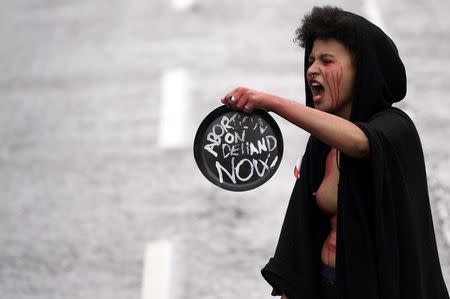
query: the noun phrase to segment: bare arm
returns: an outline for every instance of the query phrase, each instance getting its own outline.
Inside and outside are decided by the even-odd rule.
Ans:
[[[339,150],[349,156],[357,158],[367,158],[369,153],[369,144],[366,136],[360,128],[351,122],[345,119],[326,112],[311,108],[299,103],[274,96],[273,103],[269,109],[294,124],[305,130],[325,143]]]
[[[332,114],[308,107],[302,104],[277,96],[245,88],[240,87],[226,95],[222,100],[226,105],[249,112],[255,109],[263,109],[274,112],[292,123],[305,130],[325,143],[339,150],[349,156],[356,158],[367,158],[369,154],[369,145],[367,137],[361,129],[350,121]],[[235,102],[230,99],[232,95],[235,95]]]

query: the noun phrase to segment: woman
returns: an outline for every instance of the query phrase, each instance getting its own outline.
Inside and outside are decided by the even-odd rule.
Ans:
[[[282,295],[282,299],[319,298],[371,299],[428,298],[439,299],[448,297],[439,262],[428,195],[425,166],[420,140],[413,123],[407,115],[391,105],[403,99],[406,93],[406,76],[404,67],[393,42],[383,31],[362,17],[333,7],[315,7],[303,20],[303,24],[297,31],[297,40],[305,49],[305,66],[306,106],[277,96],[241,87],[235,89],[224,96],[221,101],[228,106],[248,112],[259,108],[278,114],[311,134],[301,163],[300,177],[296,182],[287,210],[275,254],[261,272],[273,288],[272,295]]]

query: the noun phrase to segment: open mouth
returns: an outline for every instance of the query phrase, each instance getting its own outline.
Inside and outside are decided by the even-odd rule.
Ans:
[[[310,86],[313,98],[314,101],[319,100],[323,94],[324,90],[324,88],[318,81],[312,80],[310,82]]]

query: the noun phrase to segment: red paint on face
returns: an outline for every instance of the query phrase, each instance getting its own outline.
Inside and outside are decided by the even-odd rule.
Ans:
[[[334,63],[329,66],[327,66],[324,72],[325,85],[327,85],[328,89],[330,92],[332,108],[335,109],[338,105],[341,99],[340,98],[340,85],[342,78],[342,70],[343,70],[342,66],[339,62],[335,62],[337,63]]]

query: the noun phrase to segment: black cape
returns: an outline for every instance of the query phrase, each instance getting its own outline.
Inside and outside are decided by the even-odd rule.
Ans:
[[[346,12],[347,17],[351,18],[357,43],[356,78],[352,104],[351,120],[362,129],[367,136],[370,144],[370,157],[366,160],[357,159],[341,154],[338,193],[338,209],[336,255],[336,274],[338,298],[343,299],[449,299],[448,294],[442,275],[435,238],[428,193],[426,171],[421,143],[415,127],[410,118],[399,109],[392,107],[392,103],[402,100],[406,93],[406,76],[404,67],[393,42],[383,31],[362,17]],[[280,295],[282,291],[291,299],[319,298],[320,258],[321,249],[330,229],[329,218],[320,211],[312,195],[318,188],[323,178],[325,158],[330,148],[311,135],[301,164],[300,177],[296,182],[290,199],[274,256],[261,271],[262,275],[273,288],[272,295]],[[312,47],[312,41],[305,46],[305,74],[307,69],[306,62]],[[313,107],[310,90],[306,88],[306,105]]]

